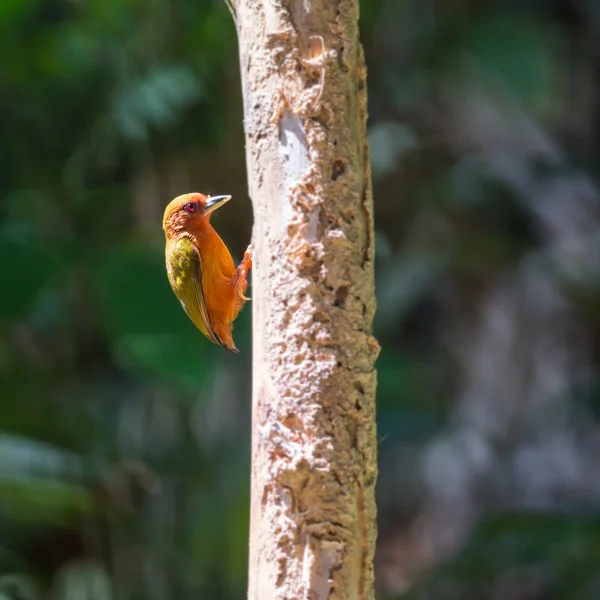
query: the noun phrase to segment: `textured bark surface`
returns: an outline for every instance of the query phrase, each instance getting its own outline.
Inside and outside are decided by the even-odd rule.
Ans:
[[[244,99],[249,188],[254,207],[254,266],[252,292],[254,344],[252,491],[249,600],[373,599],[373,556],[376,534],[375,482],[376,478],[375,363],[379,348],[371,332],[375,307],[373,270],[374,250],[371,182],[366,127],[366,71],[358,34],[358,0],[243,0],[236,5]]]

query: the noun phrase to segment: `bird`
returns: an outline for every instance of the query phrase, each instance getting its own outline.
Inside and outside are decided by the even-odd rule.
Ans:
[[[166,237],[165,254],[167,275],[172,289],[187,315],[198,329],[209,339],[231,353],[238,353],[232,335],[233,323],[246,301],[251,299],[245,296],[247,288],[247,275],[252,266],[252,246],[249,245],[239,266],[235,268],[232,257],[226,245],[210,223],[211,214],[231,199],[230,195],[209,196],[195,192],[177,196],[165,208],[163,219],[163,228]]]

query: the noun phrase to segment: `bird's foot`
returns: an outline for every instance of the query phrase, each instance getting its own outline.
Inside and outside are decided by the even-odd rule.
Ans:
[[[242,264],[244,265],[246,270],[249,270],[252,266],[252,244],[249,244],[244,254],[243,261],[242,259]]]
[[[252,266],[252,245],[250,244],[244,254],[244,256],[240,264],[237,269],[234,284],[237,289],[239,298],[244,301],[248,301],[252,299],[244,295],[247,287],[247,280],[246,280],[248,272]]]

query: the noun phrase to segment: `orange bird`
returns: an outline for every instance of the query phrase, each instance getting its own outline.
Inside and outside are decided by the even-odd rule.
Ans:
[[[236,269],[229,251],[210,223],[211,213],[230,200],[231,196],[206,196],[200,193],[189,193],[177,197],[169,203],[164,212],[163,227],[166,237],[166,265],[169,282],[187,315],[201,332],[212,341],[223,346],[228,352],[237,353],[232,334],[233,323],[245,302],[250,299],[245,296],[247,285],[247,274],[252,265],[250,245],[246,251],[243,260]]]

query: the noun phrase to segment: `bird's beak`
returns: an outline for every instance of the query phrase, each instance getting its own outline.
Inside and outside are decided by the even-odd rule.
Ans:
[[[222,195],[218,196],[208,197],[206,201],[203,213],[205,215],[209,214],[215,210],[219,208],[224,204],[231,199],[232,195]]]

